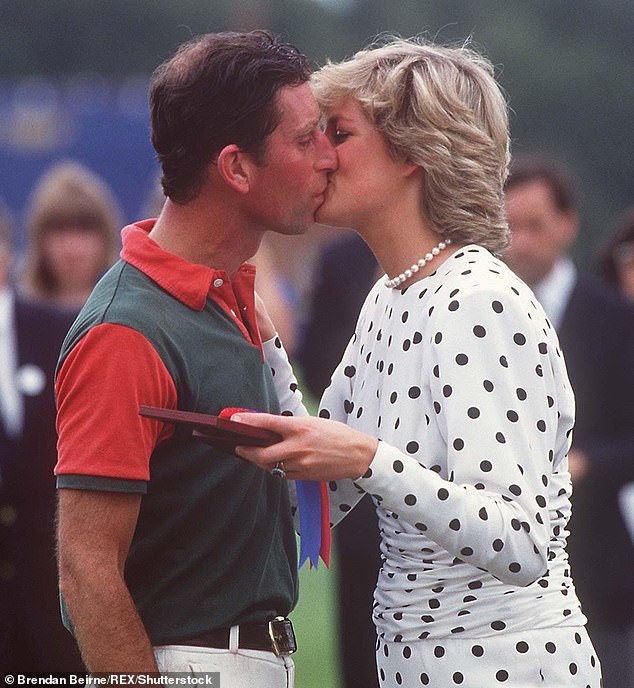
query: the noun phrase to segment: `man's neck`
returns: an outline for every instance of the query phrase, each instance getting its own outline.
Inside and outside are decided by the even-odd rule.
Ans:
[[[205,265],[211,268],[224,270],[231,276],[237,271],[242,263],[254,255],[259,247],[263,233],[244,226],[233,209],[227,209],[221,204],[209,204],[201,200],[196,200],[184,205],[176,204],[168,199],[149,236],[163,249],[193,263]]]

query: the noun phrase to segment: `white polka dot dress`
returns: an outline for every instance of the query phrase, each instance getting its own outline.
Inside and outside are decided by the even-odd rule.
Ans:
[[[378,636],[377,662],[380,680],[384,686],[593,686],[600,686],[600,670],[574,589],[565,548],[572,490],[566,460],[574,419],[574,399],[554,331],[529,288],[484,248],[472,245],[453,253],[433,274],[405,289],[387,289],[380,279],[367,297],[354,335],[322,399],[320,415],[336,419],[382,440],[368,473],[359,480],[331,482],[331,518],[335,523],[368,491],[377,506],[383,563],[378,578],[373,614]],[[293,412],[293,388],[278,377],[284,407]]]

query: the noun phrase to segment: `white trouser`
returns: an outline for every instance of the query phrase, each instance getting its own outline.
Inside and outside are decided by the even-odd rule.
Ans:
[[[234,626],[230,630],[229,649],[223,649],[177,645],[156,646],[154,651],[160,673],[179,673],[220,672],[220,688],[294,688],[294,664],[290,656],[277,656],[272,652],[239,648],[238,627]]]

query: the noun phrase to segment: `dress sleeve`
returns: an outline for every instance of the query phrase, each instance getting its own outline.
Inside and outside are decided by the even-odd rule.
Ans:
[[[537,323],[541,312],[536,308],[527,316],[527,304],[515,295],[499,295],[482,288],[460,299],[444,313],[435,313],[430,320],[429,362],[421,373],[421,384],[429,386],[437,426],[446,447],[447,479],[433,470],[434,456],[424,458],[427,467],[382,441],[368,472],[356,484],[374,495],[383,508],[394,512],[459,559],[485,570],[505,583],[522,586],[530,584],[545,572],[549,555],[550,517],[556,518],[555,508],[547,503],[549,483],[570,485],[566,457],[572,424],[572,399],[563,365],[557,363],[556,339]]]
[[[271,367],[282,415],[303,416],[309,415],[302,401],[302,396],[288,358],[279,338],[275,338],[263,343],[265,359]],[[350,481],[329,481],[329,499],[331,527],[335,525],[352,509],[365,493]],[[342,380],[338,373],[342,365],[344,370],[347,357],[352,356],[353,347],[350,343],[339,367],[333,376],[331,384],[324,394],[324,399],[333,399],[345,396],[346,380],[350,381],[344,374]],[[342,404],[334,404],[334,415],[324,408],[324,401],[322,398],[319,415],[326,418],[332,417],[343,422],[346,420]],[[289,491],[293,516],[297,519],[297,500],[293,481],[289,481]],[[297,530],[299,525],[296,519],[295,525]],[[340,407],[342,412],[337,412]]]
[[[140,333],[123,325],[101,324],[91,329],[77,344],[64,360],[56,380],[58,447],[58,460],[55,470],[60,487],[131,490],[130,484],[141,483],[140,492],[148,480],[150,457],[157,443],[169,437],[174,430],[171,425],[139,416],[139,405],[177,408],[177,392],[172,379],[156,351]]]
[[[330,384],[325,390],[320,403],[319,416],[342,422],[347,423],[349,415],[349,409],[353,393],[352,382],[353,375],[352,371],[357,367],[358,348],[356,344],[357,336],[355,332],[349,342],[344,353],[341,361],[333,373]],[[329,482],[330,519],[333,526],[339,523],[360,501],[365,494],[365,490],[351,480],[338,480]],[[357,325],[357,331],[363,321],[363,310]]]
[[[303,397],[287,354],[277,333],[274,338],[270,339],[263,343],[264,357],[271,369],[276,393],[279,401],[281,415],[294,416],[305,416],[309,414],[303,403]]]

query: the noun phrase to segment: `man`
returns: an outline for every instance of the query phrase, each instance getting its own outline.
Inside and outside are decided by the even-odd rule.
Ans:
[[[513,243],[504,256],[510,266],[532,287],[558,333],[576,400],[576,423],[570,455],[570,469],[573,480],[573,512],[570,524],[569,551],[574,580],[588,623],[588,629],[602,663],[605,688],[634,685],[632,670],[633,649],[628,637],[634,627],[634,548],[619,508],[619,493],[623,485],[634,478],[634,311],[630,305],[589,277],[579,274],[566,253],[576,237],[579,221],[575,186],[568,171],[556,161],[546,157],[537,156],[515,159],[506,188],[506,207]]]
[[[278,647],[269,638],[288,627],[272,619],[289,614],[297,598],[296,550],[286,483],[167,424],[139,416],[139,405],[217,414],[224,408],[243,407],[258,411],[278,411],[270,369],[263,361],[254,305],[254,268],[243,261],[255,253],[266,230],[292,235],[308,229],[323,198],[328,172],[336,167],[336,154],[319,127],[320,112],[310,90],[308,61],[292,45],[280,44],[266,32],[209,34],[190,41],[154,72],[150,87],[152,140],[162,166],[162,185],[168,199],[156,222],[143,222],[124,228],[122,258],[95,289],[63,345],[57,381],[59,445],[58,478],[60,583],[67,623],[73,628],[90,671],[220,671],[223,686],[292,686],[293,666],[283,636]]]
[[[8,212],[0,204],[0,673],[24,671],[80,671],[82,664],[74,639],[63,626],[60,619],[54,553],[55,486],[53,472],[56,458],[55,407],[53,391],[53,379],[56,360],[62,341],[72,322],[73,315],[38,303],[27,301],[16,293],[10,281],[12,255],[11,226]]]

